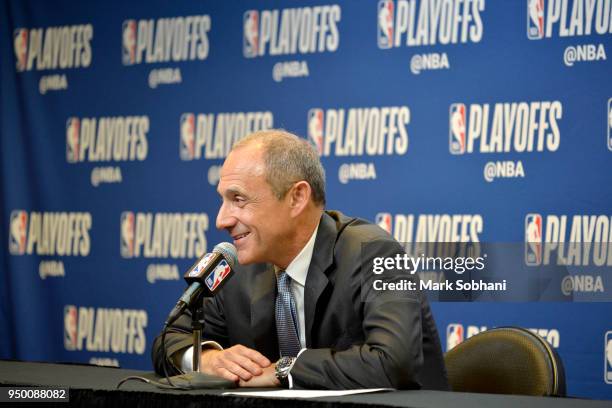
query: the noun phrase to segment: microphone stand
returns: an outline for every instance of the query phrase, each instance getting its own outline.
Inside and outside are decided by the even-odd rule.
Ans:
[[[202,351],[202,333],[204,325],[204,319],[203,306],[201,302],[194,302],[198,305],[191,309],[192,315],[192,320],[191,325],[193,333],[193,344],[192,367],[194,373],[200,373],[200,358]]]
[[[193,332],[193,347],[192,364],[193,372],[183,374],[170,377],[172,382],[178,387],[188,389],[222,389],[235,388],[237,384],[221,377],[200,372],[201,369],[200,358],[202,351],[202,333],[204,326],[204,315],[202,298],[194,302],[190,308],[192,319],[191,325]]]

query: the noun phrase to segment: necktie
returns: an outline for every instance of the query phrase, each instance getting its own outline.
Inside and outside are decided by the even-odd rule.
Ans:
[[[290,357],[296,357],[301,348],[297,328],[297,311],[295,301],[292,294],[290,286],[291,279],[285,271],[279,271],[277,278],[277,286],[278,290],[275,307],[277,333],[281,355],[281,357],[289,356]]]

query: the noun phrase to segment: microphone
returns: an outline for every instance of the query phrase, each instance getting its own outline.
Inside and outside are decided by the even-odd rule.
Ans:
[[[170,313],[164,325],[168,326],[178,319],[184,310],[202,297],[211,297],[220,291],[223,286],[229,279],[233,273],[232,267],[237,263],[237,257],[236,248],[231,243],[223,242],[214,247],[213,251],[204,255],[193,265],[189,269],[184,276],[185,281],[190,285],[185,291]]]

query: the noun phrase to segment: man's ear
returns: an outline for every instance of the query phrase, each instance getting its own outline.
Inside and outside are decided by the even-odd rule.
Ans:
[[[296,216],[302,213],[308,204],[311,198],[312,192],[311,187],[308,182],[304,181],[300,181],[295,183],[289,192],[289,202],[291,209],[291,215]]]

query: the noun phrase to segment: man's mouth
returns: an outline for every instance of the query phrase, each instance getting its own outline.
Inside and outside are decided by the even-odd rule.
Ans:
[[[232,237],[235,242],[239,242],[250,234],[250,232],[246,232],[241,234],[235,235]]]

